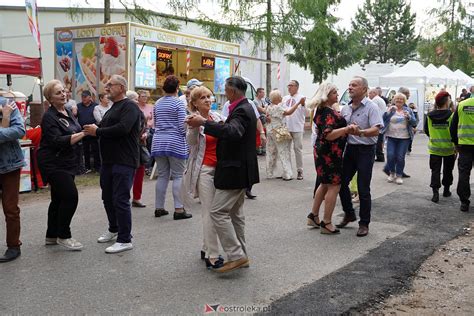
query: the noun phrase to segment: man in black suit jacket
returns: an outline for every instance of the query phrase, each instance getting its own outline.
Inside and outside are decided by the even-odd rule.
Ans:
[[[245,218],[243,214],[244,195],[247,187],[259,182],[258,165],[256,151],[256,117],[250,103],[245,97],[247,85],[244,79],[238,76],[234,76],[226,79],[225,90],[226,96],[230,102],[229,115],[224,124],[208,121],[197,113],[187,118],[188,125],[195,127],[204,125],[204,133],[218,138],[216,151],[217,163],[214,179],[216,190],[211,211],[211,217],[224,250],[228,257],[228,261],[220,267],[215,267],[217,272],[228,272],[243,267],[249,267],[249,262],[246,249],[244,232],[245,224]]]

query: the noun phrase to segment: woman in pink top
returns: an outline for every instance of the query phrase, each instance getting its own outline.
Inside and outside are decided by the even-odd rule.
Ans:
[[[149,91],[145,90],[138,90],[138,104],[140,109],[145,117],[146,123],[145,128],[146,126],[147,137],[146,142],[146,146],[149,152],[151,152],[151,145],[154,132],[153,108],[153,104],[149,104],[150,95]],[[145,166],[145,174],[150,175],[152,166],[155,160],[151,159],[150,164]]]
[[[143,113],[145,117],[146,121],[146,128],[148,129],[153,127],[153,105],[148,103],[149,97],[149,92],[145,90],[139,90],[138,93],[138,104],[140,109]]]

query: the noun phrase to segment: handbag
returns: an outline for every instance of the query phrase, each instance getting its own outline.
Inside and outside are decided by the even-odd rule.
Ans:
[[[140,152],[139,150],[140,156],[140,165],[144,165],[146,166],[150,163],[151,159],[150,153],[149,152],[145,145],[140,145]]]
[[[277,142],[281,142],[287,140],[291,140],[292,138],[292,137],[289,131],[286,126],[282,125],[278,127],[273,129],[272,132]]]

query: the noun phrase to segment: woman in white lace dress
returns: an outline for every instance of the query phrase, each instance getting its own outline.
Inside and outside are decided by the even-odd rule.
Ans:
[[[291,139],[278,139],[275,135],[275,130],[283,126],[286,128],[286,124],[283,120],[285,116],[290,115],[301,105],[304,105],[301,100],[293,106],[288,108],[282,104],[282,96],[280,90],[274,90],[270,92],[269,96],[271,103],[266,109],[266,115],[269,119],[266,126],[267,130],[267,149],[266,158],[267,178],[274,178],[277,157],[281,162],[283,171],[282,178],[287,181],[292,180],[293,173],[291,168],[290,151]]]

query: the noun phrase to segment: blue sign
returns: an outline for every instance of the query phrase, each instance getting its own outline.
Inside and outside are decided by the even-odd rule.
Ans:
[[[156,89],[156,61],[157,51],[156,47],[140,44],[136,44],[136,55],[137,59],[135,65],[135,87],[138,87],[152,89]]]
[[[231,68],[230,59],[228,59],[216,57],[215,59],[215,63],[214,86],[214,93],[217,94],[224,94],[225,82],[225,81],[231,74]]]

